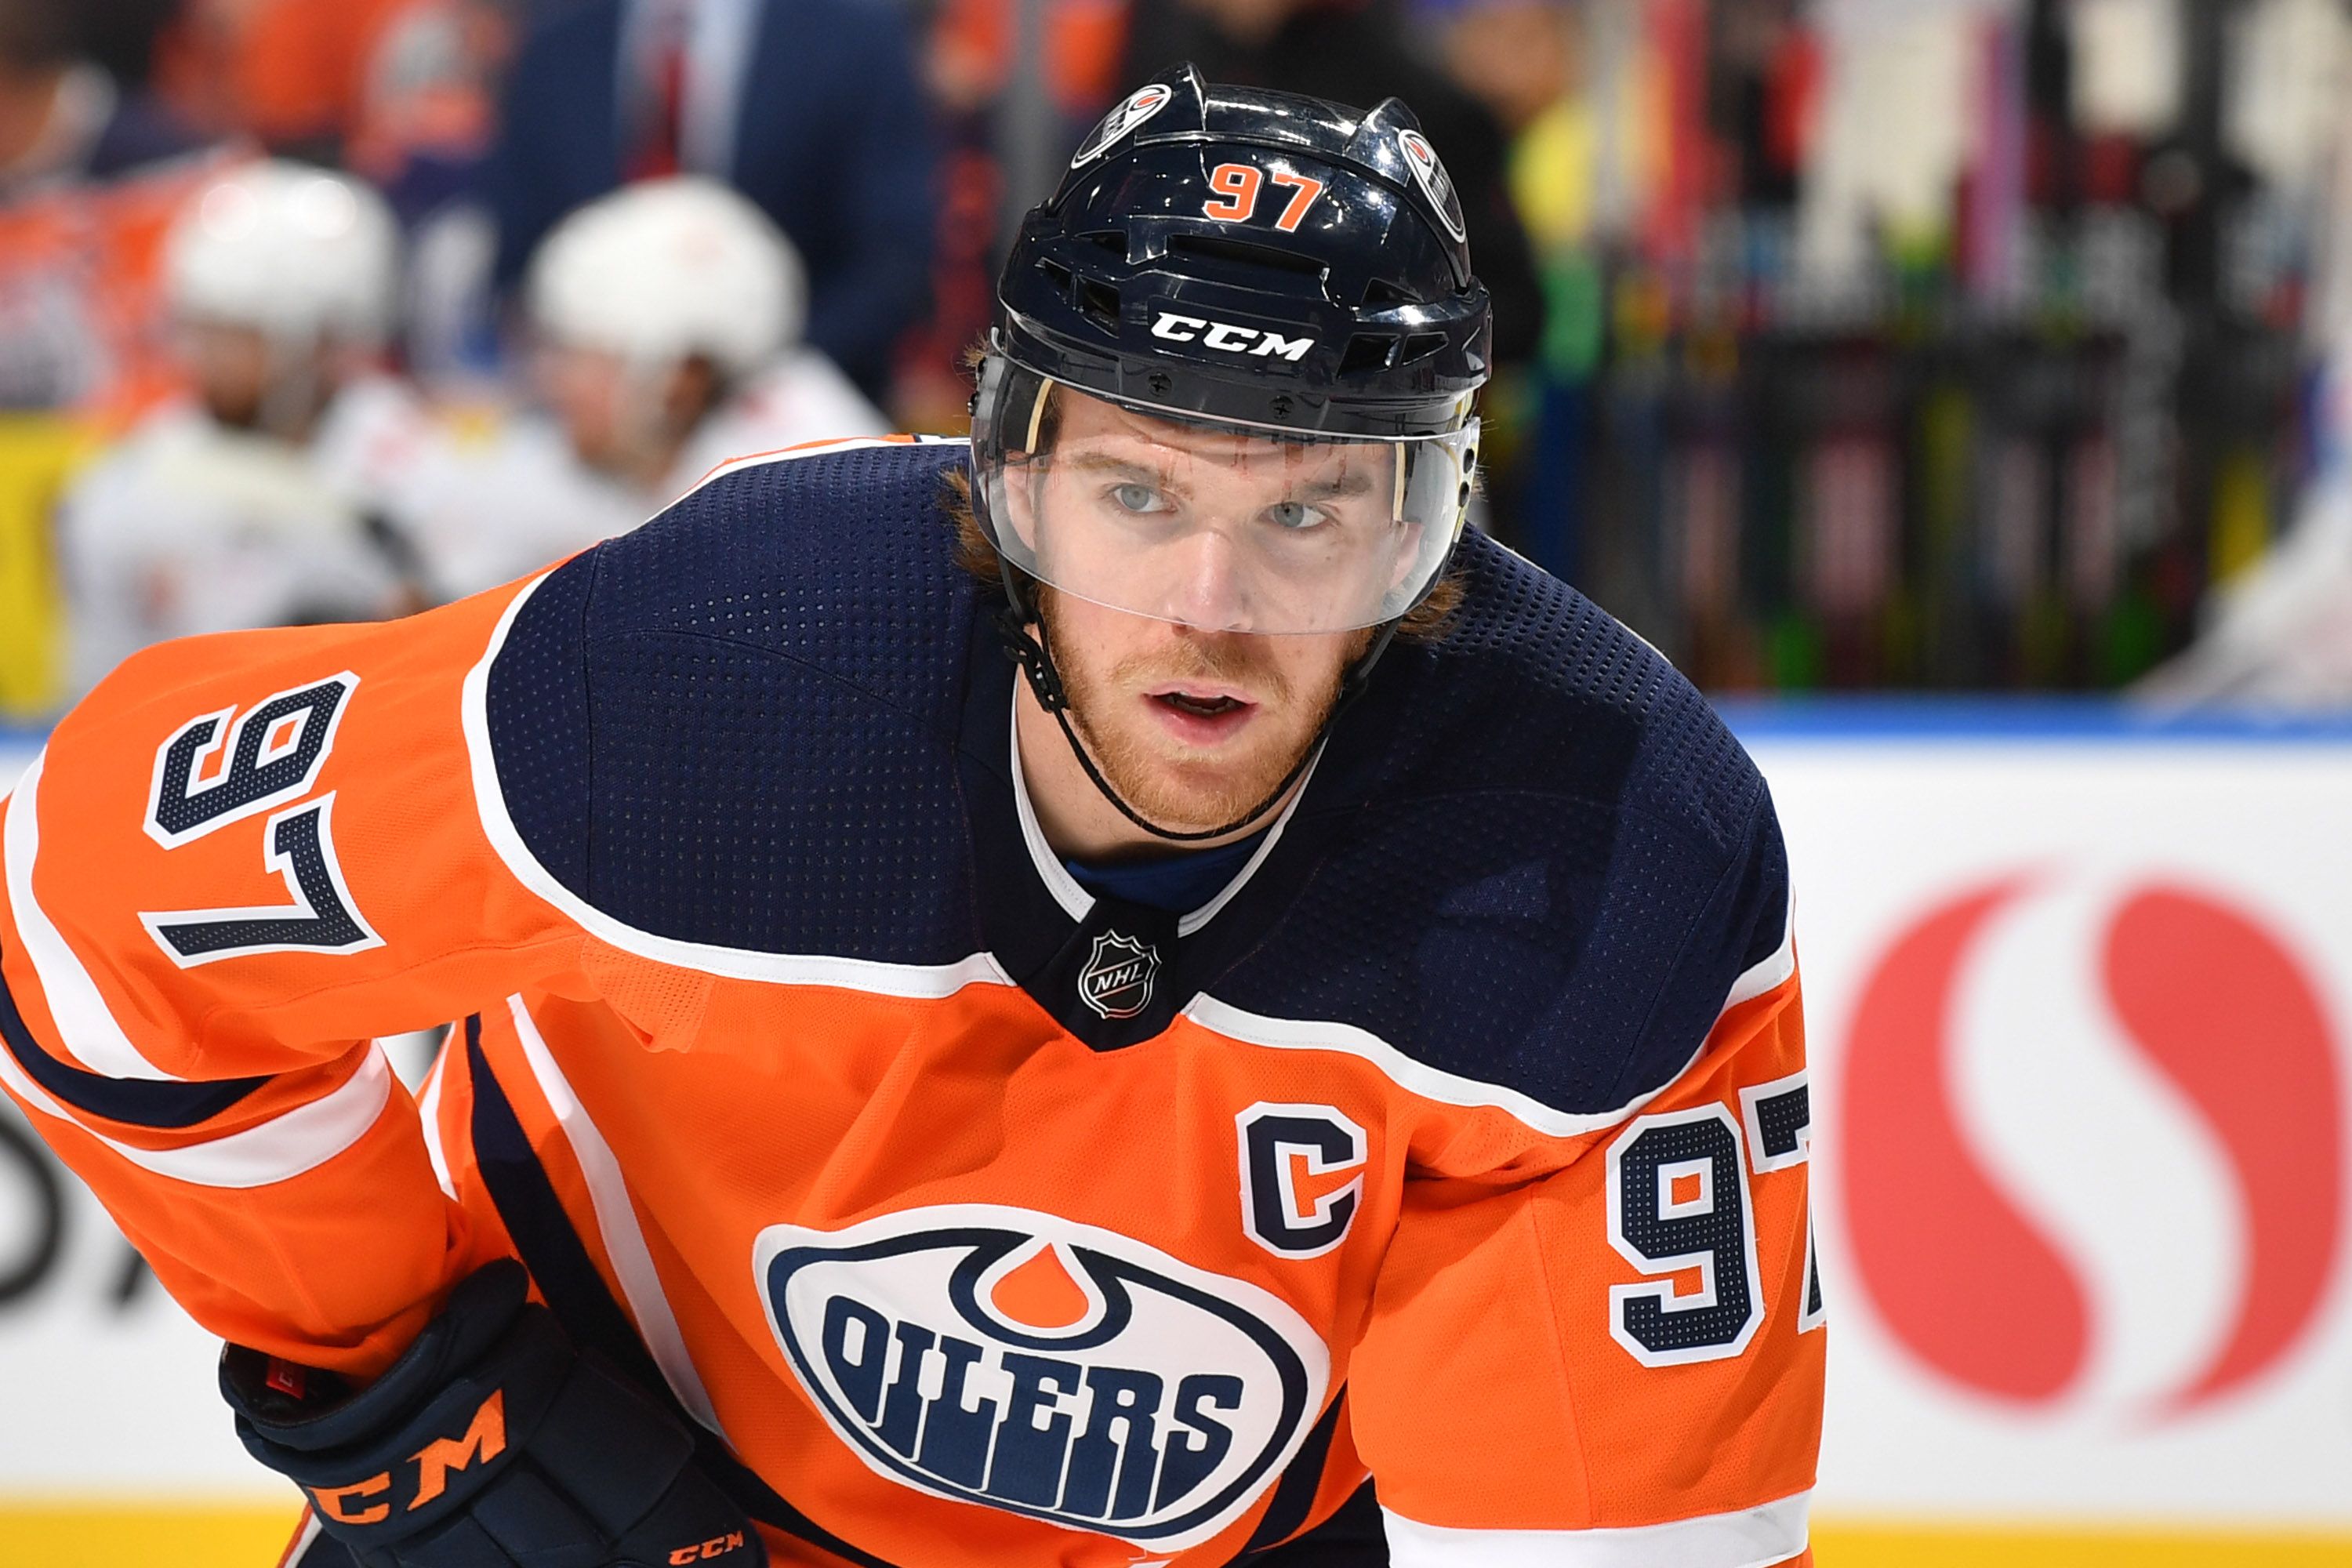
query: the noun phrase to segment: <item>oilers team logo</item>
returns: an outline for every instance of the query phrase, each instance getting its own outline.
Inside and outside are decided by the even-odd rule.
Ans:
[[[1174,1552],[1205,1541],[1231,1523],[1282,1472],[1320,1410],[1328,1377],[1328,1348],[1295,1310],[1256,1286],[1201,1271],[1129,1237],[1043,1214],[995,1205],[956,1205],[902,1211],[833,1232],[775,1225],[759,1236],[753,1263],[772,1328],[797,1378],[835,1433],[879,1474],[913,1488]]]
[[[1408,129],[1397,132],[1398,146],[1415,179],[1436,209],[1448,231],[1456,241],[1466,241],[1466,226],[1457,192],[1431,143],[1420,132]]]
[[[1106,151],[1115,142],[1158,114],[1174,99],[1173,89],[1167,85],[1155,83],[1138,89],[1110,111],[1081,145],[1072,161],[1074,170]]]
[[[1097,937],[1089,958],[1077,978],[1081,1001],[1104,1019],[1125,1019],[1138,1016],[1149,1006],[1160,961],[1156,948],[1115,931],[1108,931]]]

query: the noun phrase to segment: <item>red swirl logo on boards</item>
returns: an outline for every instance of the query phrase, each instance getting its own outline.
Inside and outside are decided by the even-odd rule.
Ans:
[[[1946,1377],[1988,1396],[2028,1406],[2053,1405],[2076,1393],[2094,1358],[2100,1317],[2077,1262],[2004,1193],[1956,1111],[1961,992],[2001,978],[1974,973],[2004,922],[2029,914],[2049,883],[2021,875],[1980,885],[1933,907],[1902,931],[1872,970],[1854,1013],[1842,1077],[1840,1184],[1855,1268],[1881,1319],[1909,1352]],[[2221,1331],[2154,1403],[2158,1415],[2182,1415],[2244,1388],[2292,1352],[2316,1319],[2341,1251],[2346,1143],[2336,1039],[2311,969],[2277,931],[2245,909],[2207,891],[2151,879],[2124,887],[2095,921],[2093,938],[2075,957],[2115,1037],[2200,1125],[2234,1180],[2244,1262]]]

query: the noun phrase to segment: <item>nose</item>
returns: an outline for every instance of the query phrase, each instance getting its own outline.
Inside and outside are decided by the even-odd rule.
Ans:
[[[1243,552],[1222,529],[1203,528],[1184,541],[1171,562],[1167,589],[1167,618],[1211,633],[1254,631],[1248,567]]]

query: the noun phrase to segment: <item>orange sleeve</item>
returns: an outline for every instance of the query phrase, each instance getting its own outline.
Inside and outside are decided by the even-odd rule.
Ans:
[[[1350,1377],[1355,1436],[1377,1485],[1397,1568],[1604,1564],[1613,1568],[1740,1568],[1801,1561],[1821,1421],[1824,1342],[1806,1200],[1810,1137],[1799,983],[1792,970],[1776,987],[1726,1009],[1694,1066],[1632,1115],[1555,1149],[1538,1178],[1507,1184],[1490,1176],[1412,1181]]]
[[[479,824],[463,694],[510,594],[505,590],[401,623],[235,634],[164,645],[131,658],[61,723],[0,818],[0,1082],[100,1198],[177,1300],[214,1333],[292,1359],[367,1374],[390,1363],[455,1279],[477,1261],[466,1215],[436,1185],[416,1113],[373,1038],[455,1019],[529,984],[562,989],[579,968],[581,933],[510,875]]]

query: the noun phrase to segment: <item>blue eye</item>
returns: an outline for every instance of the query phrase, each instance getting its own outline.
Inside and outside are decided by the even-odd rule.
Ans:
[[[1292,501],[1277,503],[1267,510],[1266,516],[1276,527],[1286,531],[1297,531],[1306,530],[1324,521],[1320,510],[1303,503]]]
[[[1110,492],[1110,498],[1120,509],[1136,513],[1151,513],[1168,510],[1165,500],[1159,492],[1142,484],[1128,483],[1115,486]]]

